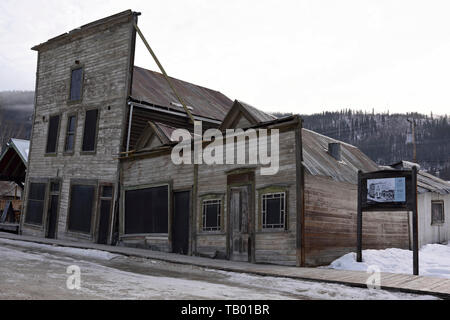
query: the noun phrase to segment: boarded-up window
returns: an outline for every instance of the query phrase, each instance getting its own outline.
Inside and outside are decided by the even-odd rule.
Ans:
[[[72,152],[74,149],[75,140],[76,122],[76,115],[72,115],[68,117],[67,123],[67,127],[65,143],[65,152]]]
[[[126,191],[125,198],[125,234],[131,234],[160,233],[168,233],[168,186],[157,187]]]
[[[83,140],[82,151],[95,151],[97,131],[97,124],[98,110],[96,109],[92,109],[94,110],[90,110],[86,111],[84,130]]]
[[[56,153],[57,147],[58,130],[59,128],[60,116],[58,115],[50,116],[48,129],[47,140],[46,153],[50,154],[52,153]]]
[[[83,70],[81,67],[72,70],[71,79],[70,96],[70,100],[73,101],[81,100]]]
[[[286,225],[285,194],[284,191],[280,193],[270,193],[262,195],[262,225],[263,229],[285,229]]]
[[[433,201],[432,204],[431,208],[432,210],[432,224],[441,224],[445,222],[444,213],[444,205],[443,201]]]
[[[203,200],[203,213],[202,217],[203,221],[202,228],[203,231],[219,231],[221,228],[221,199],[213,199],[209,200]]]
[[[71,189],[70,205],[69,214],[69,224],[68,228],[70,232],[71,231],[87,233],[91,233],[91,224],[94,201],[95,187],[94,185],[73,185]]]
[[[42,224],[45,194],[46,190],[46,183],[30,183],[28,199],[26,217],[25,222],[28,223],[41,225]]]

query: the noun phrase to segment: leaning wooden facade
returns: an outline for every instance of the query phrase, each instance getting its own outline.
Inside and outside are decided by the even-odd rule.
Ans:
[[[186,102],[195,119],[202,122],[203,129],[216,128],[224,133],[227,129],[279,129],[279,171],[274,175],[260,175],[261,165],[250,164],[238,165],[174,164],[170,156],[176,143],[172,138],[173,131],[180,128],[193,132],[193,124],[161,74],[134,66],[135,28],[138,14],[128,11],[87,25],[35,47],[38,52],[35,110],[25,192],[25,215],[21,223],[22,234],[145,248],[153,250],[252,262],[304,266],[323,265],[348,252],[356,250],[356,178],[358,170],[373,171],[378,167],[357,148],[304,129],[300,117],[294,116],[278,119],[240,101],[232,101],[219,92],[171,78],[171,82]],[[364,245],[371,248],[408,247],[408,216],[381,213],[365,216]],[[246,139],[248,154],[256,153],[250,139]]]

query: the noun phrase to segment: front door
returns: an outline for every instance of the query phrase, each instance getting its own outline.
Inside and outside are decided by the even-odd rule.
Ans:
[[[251,239],[249,231],[249,220],[250,186],[243,186],[241,187],[234,187],[230,188],[230,215],[229,228],[230,232],[229,239],[229,246],[230,260],[239,261],[251,261]]]
[[[184,254],[188,254],[189,244],[189,224],[190,202],[190,191],[183,191],[181,192],[174,192],[173,201],[173,207],[172,240],[172,251],[175,253]]]
[[[108,244],[110,225],[111,219],[111,215],[113,203],[113,192],[114,190],[112,185],[102,185],[100,189],[99,207],[98,212],[99,216],[98,229],[98,233],[97,244]]]

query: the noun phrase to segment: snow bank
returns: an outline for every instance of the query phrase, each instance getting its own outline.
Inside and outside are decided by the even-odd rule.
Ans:
[[[412,274],[413,265],[413,260],[412,251],[393,248],[382,250],[363,250],[363,262],[360,263],[356,262],[356,253],[349,253],[332,262],[327,268],[347,270],[367,271],[368,267],[374,265],[380,268],[381,272],[385,272],[407,274]],[[419,275],[450,278],[450,245],[428,244],[421,248],[419,254]]]
[[[32,249],[40,250],[44,250],[48,252],[79,256],[81,257],[88,258],[103,260],[110,260],[121,255],[111,253],[106,251],[97,250],[91,249],[85,249],[68,247],[56,246],[31,242],[20,241],[18,240],[0,239],[0,244],[7,244],[15,246],[19,246]]]

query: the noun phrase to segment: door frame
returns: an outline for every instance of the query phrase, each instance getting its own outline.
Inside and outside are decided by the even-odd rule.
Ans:
[[[100,229],[99,231],[100,226],[101,214],[101,204],[102,200],[111,200],[109,215],[109,224],[107,230],[108,234],[107,237],[107,241],[106,245],[110,245],[112,236],[113,213],[115,200],[115,184],[111,182],[102,182],[104,181],[98,183],[97,190],[96,208],[95,213],[95,223],[94,236],[95,234],[94,240],[97,244],[100,236]],[[112,187],[112,197],[102,197],[103,186]]]
[[[173,252],[173,234],[174,234],[173,230],[175,213],[174,206],[174,201],[175,197],[174,194],[178,192],[189,192],[189,202],[188,225],[188,251],[185,255],[192,255],[193,236],[191,231],[191,227],[193,222],[193,187],[191,187],[172,189],[171,196],[171,202],[172,202],[170,214],[171,216],[169,228],[170,230],[169,234],[170,234],[169,242],[171,252]]]
[[[48,211],[50,208],[50,203],[52,196],[57,195],[58,197],[58,201],[56,209],[56,216],[55,233],[55,237],[52,239],[57,239],[58,237],[58,222],[60,210],[61,200],[62,179],[60,178],[49,178],[47,184],[46,188],[45,207],[44,205],[45,215],[44,234],[44,238],[48,238],[50,218],[51,218],[50,215]],[[53,183],[58,183],[59,185],[59,190],[56,192],[52,192],[51,189],[51,184]]]
[[[255,264],[255,224],[256,220],[255,211],[255,189],[254,168],[250,168],[246,169],[239,169],[228,172],[227,187],[227,223],[226,247],[227,259],[230,260],[232,254],[230,246],[233,230],[231,230],[231,212],[230,208],[231,200],[231,189],[233,188],[247,186],[249,187],[248,212],[249,221],[248,228],[249,239],[251,243],[250,250],[250,262]],[[241,182],[239,178],[244,178]],[[234,179],[230,177],[234,175]]]

